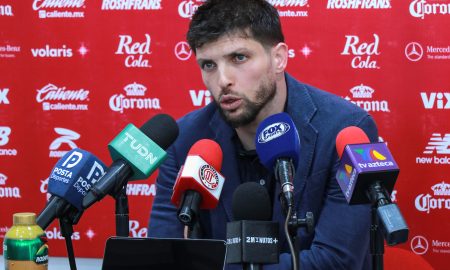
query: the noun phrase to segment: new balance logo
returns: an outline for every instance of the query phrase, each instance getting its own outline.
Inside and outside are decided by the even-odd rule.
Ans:
[[[438,154],[450,154],[450,134],[446,134],[442,137],[440,133],[433,133],[431,138],[423,153],[426,154],[432,154],[435,152]]]
[[[429,93],[421,92],[420,94],[424,105],[425,109],[450,109],[450,93],[436,92]]]

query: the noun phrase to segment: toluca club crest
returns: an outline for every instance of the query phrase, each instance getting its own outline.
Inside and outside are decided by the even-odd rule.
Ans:
[[[211,166],[207,164],[202,166],[201,165],[199,172],[200,179],[204,186],[205,186],[209,189],[213,190],[217,188],[219,184],[219,178],[217,173],[215,169]]]

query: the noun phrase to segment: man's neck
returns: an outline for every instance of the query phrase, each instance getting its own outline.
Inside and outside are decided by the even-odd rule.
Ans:
[[[256,149],[255,142],[256,131],[259,125],[263,120],[269,116],[274,114],[283,112],[286,103],[287,97],[287,86],[286,81],[283,74],[283,78],[277,82],[277,91],[272,101],[267,104],[260,112],[257,117],[253,122],[249,124],[235,129],[238,136],[245,150],[252,150]]]

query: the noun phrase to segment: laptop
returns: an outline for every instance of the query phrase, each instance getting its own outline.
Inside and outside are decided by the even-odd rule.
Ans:
[[[156,238],[140,238],[118,237],[111,237],[106,241],[105,252],[102,266],[102,270],[181,270],[224,270],[226,251],[226,246],[225,241],[219,240],[197,239],[178,239]]]

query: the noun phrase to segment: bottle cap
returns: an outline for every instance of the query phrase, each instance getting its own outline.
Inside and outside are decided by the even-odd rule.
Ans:
[[[13,224],[16,225],[32,225],[36,224],[36,214],[34,213],[15,213],[13,216]]]

